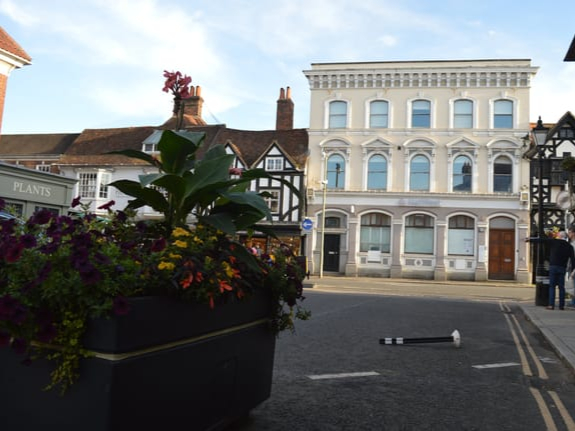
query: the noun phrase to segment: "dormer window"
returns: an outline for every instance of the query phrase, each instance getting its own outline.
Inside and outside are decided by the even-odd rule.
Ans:
[[[266,171],[279,171],[283,170],[283,157],[270,157],[266,158],[266,163],[265,167]]]
[[[159,152],[157,147],[159,140],[160,140],[162,131],[158,130],[156,130],[142,142],[142,151],[149,154],[155,153]]]

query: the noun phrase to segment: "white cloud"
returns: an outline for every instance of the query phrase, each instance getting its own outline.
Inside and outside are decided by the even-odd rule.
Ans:
[[[384,35],[379,38],[383,45],[387,47],[392,47],[396,45],[397,45],[397,39],[395,36],[389,35]]]

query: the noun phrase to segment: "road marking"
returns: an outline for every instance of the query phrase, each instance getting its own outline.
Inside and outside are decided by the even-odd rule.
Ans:
[[[523,369],[523,374],[526,376],[533,376],[531,369],[527,360],[527,358],[519,340],[510,318],[509,319],[509,315],[505,314],[505,318],[508,325],[517,350],[520,357],[521,364]]]
[[[546,380],[549,378],[541,362],[538,357],[535,353],[525,334],[520,325],[516,317],[512,315],[513,322],[516,324],[517,329],[523,340],[527,350],[531,356],[532,359],[535,364],[540,378]]]
[[[478,369],[485,369],[498,368],[515,366],[519,366],[521,365],[520,363],[512,362],[508,362],[506,363],[485,364],[481,365],[474,365],[471,367]]]
[[[547,431],[557,431],[557,428],[554,422],[551,414],[541,394],[538,390],[534,388],[530,388],[530,390],[537,403],[538,407],[546,425]]]
[[[569,431],[575,431],[575,423],[569,413],[567,409],[562,402],[556,392],[552,391],[547,391],[553,400],[558,409],[561,416],[568,430]]]
[[[307,377],[313,380],[329,379],[346,378],[354,377],[358,377],[375,376],[380,374],[371,370],[367,372],[344,373],[334,374],[309,375]]]

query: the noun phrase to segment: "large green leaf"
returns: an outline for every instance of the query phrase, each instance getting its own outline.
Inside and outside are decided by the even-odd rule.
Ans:
[[[259,212],[262,216],[271,221],[272,219],[271,213],[268,206],[262,197],[255,192],[247,191],[245,192],[233,192],[223,193],[222,195],[231,202],[235,204],[244,205],[253,208]]]
[[[148,186],[158,179],[165,175],[166,174],[160,173],[153,173],[151,174],[139,175],[140,184],[143,188],[144,187]]]
[[[168,193],[173,195],[174,199],[179,202],[184,198],[184,194],[186,189],[186,182],[182,176],[169,174],[164,174],[152,182],[153,185],[163,188]]]
[[[234,158],[233,155],[224,154],[214,158],[204,159],[196,164],[196,167],[192,175],[189,176],[186,180],[187,185],[186,190],[186,196],[189,196],[206,188],[208,189],[204,191],[211,191],[225,184],[229,184],[229,168]]]
[[[163,170],[167,173],[178,175],[183,175],[184,172],[190,169],[191,164],[189,159],[194,157],[197,150],[205,138],[205,133],[201,132],[193,132],[164,130],[158,143],[158,150],[160,151]]]
[[[119,180],[109,184],[114,187],[115,187],[123,193],[136,198],[137,199],[144,202],[158,212],[165,212],[168,208],[168,202],[162,193],[157,190],[150,188],[141,186],[139,182],[128,180]],[[136,207],[132,206],[130,207],[134,208]]]

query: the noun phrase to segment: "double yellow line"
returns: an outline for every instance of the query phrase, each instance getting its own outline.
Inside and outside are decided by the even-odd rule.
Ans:
[[[535,353],[528,340],[515,315],[511,314],[511,310],[507,304],[500,302],[500,308],[504,313],[507,322],[519,355],[524,376],[532,377],[533,373],[523,346],[524,345],[532,360],[535,365],[537,372],[537,377],[543,380],[548,380],[548,376],[541,362]],[[554,421],[548,406],[540,390],[531,386],[530,390],[537,404],[548,431],[558,431]],[[563,420],[568,431],[575,431],[575,423],[568,411],[555,391],[546,391],[554,403]],[[523,345],[519,340],[520,335]]]

